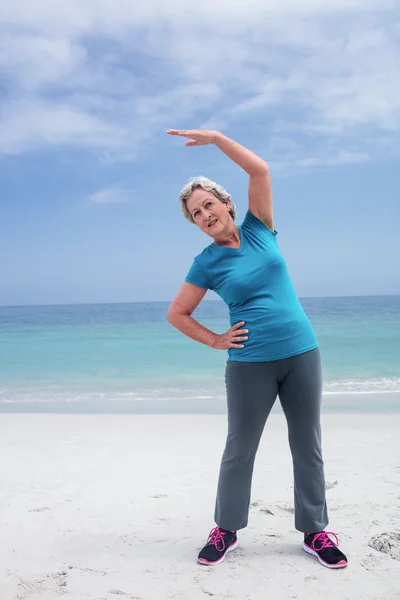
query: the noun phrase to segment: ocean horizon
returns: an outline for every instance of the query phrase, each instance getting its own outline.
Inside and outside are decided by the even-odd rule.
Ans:
[[[169,302],[131,302],[127,303],[110,303],[10,306],[0,307],[0,412],[189,412],[225,412],[224,370],[227,356],[226,351],[217,351],[188,339],[165,320]],[[323,411],[400,411],[400,295],[301,298],[301,302],[313,325],[321,348],[324,378],[323,395]],[[229,329],[228,309],[221,300],[206,300],[201,303],[194,315],[203,324],[219,334]]]

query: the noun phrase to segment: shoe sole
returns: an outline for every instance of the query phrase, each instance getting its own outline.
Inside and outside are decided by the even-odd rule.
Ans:
[[[324,566],[328,568],[335,569],[347,567],[348,565],[347,561],[340,561],[339,563],[335,564],[329,564],[322,560],[318,553],[311,548],[304,544],[303,547],[304,551],[318,558],[319,562]]]
[[[239,545],[239,541],[237,539],[236,542],[232,544],[232,545],[228,547],[224,555],[221,556],[221,558],[214,562],[210,562],[205,560],[206,559],[198,558],[197,561],[198,563],[207,566],[214,566],[219,564],[222,563],[228,553],[229,553],[236,549]]]

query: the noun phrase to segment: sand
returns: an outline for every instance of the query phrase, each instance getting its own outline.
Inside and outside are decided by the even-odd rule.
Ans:
[[[358,415],[344,414],[323,415],[323,439],[330,520],[329,530],[338,533],[341,547],[349,557],[349,567],[337,571],[325,568],[301,549],[302,535],[294,530],[292,470],[284,418],[280,413],[270,417],[256,460],[249,527],[239,534],[240,547],[216,568],[197,565],[196,556],[212,526],[216,481],[225,437],[226,417],[222,415],[86,415],[4,414],[0,416],[0,600],[110,600],[123,599],[150,600],[228,600],[287,599],[394,600],[400,597],[400,415]]]

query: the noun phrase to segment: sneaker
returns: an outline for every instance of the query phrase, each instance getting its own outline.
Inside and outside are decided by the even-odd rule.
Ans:
[[[321,564],[329,568],[341,568],[346,567],[348,563],[347,558],[338,547],[339,542],[337,535],[331,532],[324,532],[313,533],[304,535],[304,542],[303,549],[308,553],[316,556]],[[334,541],[328,536],[334,536],[336,541]]]
[[[236,533],[222,529],[217,526],[210,531],[206,545],[203,547],[198,556],[198,562],[207,565],[213,565],[221,563],[225,559],[226,554],[238,547],[238,541]]]

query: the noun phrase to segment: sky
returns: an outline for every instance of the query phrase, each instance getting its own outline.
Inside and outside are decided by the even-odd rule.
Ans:
[[[385,0],[201,0],[151,0],[141,3],[124,0],[12,0],[0,0],[0,273],[0,305],[168,301],[176,294],[194,258],[211,240],[184,219],[179,209],[178,193],[190,176],[204,175],[223,185],[233,196],[240,224],[246,212],[248,176],[214,146],[186,148],[183,140],[166,135],[167,128],[218,130],[248,147],[268,161],[273,185],[274,211],[279,243],[299,297],[400,294],[400,185],[400,1]]]

